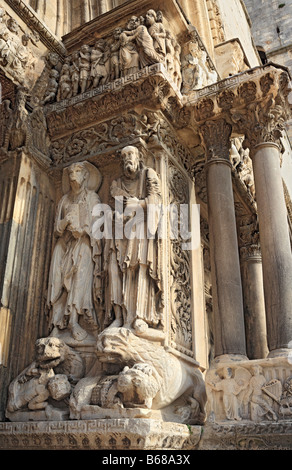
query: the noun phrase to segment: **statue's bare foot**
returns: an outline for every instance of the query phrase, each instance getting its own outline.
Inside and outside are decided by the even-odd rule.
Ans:
[[[74,339],[78,341],[81,341],[85,339],[88,335],[86,331],[77,324],[76,324],[72,326],[72,334]]]
[[[122,319],[116,319],[106,328],[119,328],[123,326],[123,322]]]

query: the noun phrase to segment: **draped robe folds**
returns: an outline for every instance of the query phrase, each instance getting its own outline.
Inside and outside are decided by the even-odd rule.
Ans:
[[[67,327],[69,317],[73,310],[77,311],[79,317],[83,316],[85,321],[92,327],[96,329],[97,317],[101,303],[101,259],[102,249],[100,240],[94,239],[92,235],[92,211],[94,206],[100,203],[100,197],[94,192],[84,188],[79,196],[74,196],[71,191],[61,199],[58,207],[55,225],[55,234],[58,238],[53,253],[49,278],[48,298],[47,302],[51,312],[51,328],[56,327],[63,329]],[[61,222],[69,212],[76,218],[76,227],[82,229],[82,235],[78,238],[74,237],[70,225],[63,231]]]
[[[133,31],[128,31],[124,33],[130,36],[132,41],[135,40],[139,53],[140,61],[141,68],[157,63],[161,62],[163,59],[160,54],[157,53],[154,47],[153,39],[150,34],[146,26],[140,25]]]
[[[147,210],[144,211],[144,217],[139,229],[141,237],[134,237],[130,239],[125,236],[125,229],[121,239],[108,240],[105,247],[106,297],[106,316],[110,318],[113,305],[118,305],[124,310],[124,320],[128,323],[140,318],[152,327],[156,327],[163,324],[162,305],[161,276],[159,270],[159,259],[160,255],[159,244],[157,237],[157,231],[159,219],[159,209],[161,204],[160,181],[154,170],[150,169],[142,169],[138,178],[134,181],[124,177],[113,182],[111,189],[112,197],[137,198],[141,200],[145,200],[146,204],[155,204],[158,209],[154,222],[152,238],[147,238]],[[123,230],[132,216],[120,218],[120,223]],[[114,229],[119,224],[117,212],[115,214]]]

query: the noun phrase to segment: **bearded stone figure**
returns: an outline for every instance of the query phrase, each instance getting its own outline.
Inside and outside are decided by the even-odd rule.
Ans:
[[[93,287],[94,282],[101,270],[101,255],[102,249],[99,240],[94,239],[92,235],[93,218],[92,213],[94,206],[101,201],[96,192],[99,188],[101,183],[101,176],[99,170],[88,162],[73,164],[63,172],[63,190],[65,194],[61,200],[58,207],[55,224],[55,235],[57,239],[52,258],[49,280],[48,301],[51,316],[50,321],[53,336],[60,336],[61,330],[69,330],[73,338],[78,341],[84,340],[88,334],[85,328],[80,325],[80,320],[91,329],[96,329],[98,304],[97,299],[99,290],[97,284]]]
[[[159,215],[159,208],[161,203],[160,180],[157,174],[153,169],[145,167],[141,161],[139,149],[132,146],[126,146],[121,153],[123,164],[123,176],[112,183],[111,194],[115,200],[123,203],[123,213],[115,212],[115,235],[113,240],[108,240],[105,247],[106,297],[106,321],[109,325],[114,310],[115,319],[109,327],[133,327],[136,320],[154,328],[162,325],[161,279],[159,272],[159,260],[157,234],[158,224],[158,217],[154,216],[152,221],[149,220],[149,213],[147,209],[151,205],[157,209]]]

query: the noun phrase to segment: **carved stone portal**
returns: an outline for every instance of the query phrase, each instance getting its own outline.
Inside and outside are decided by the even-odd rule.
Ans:
[[[47,302],[51,332],[50,336],[37,341],[35,351],[35,361],[22,372],[10,385],[6,417],[11,421],[34,421],[107,418],[148,418],[190,424],[202,424],[205,419],[206,396],[203,375],[199,368],[169,351],[165,346],[166,337],[163,282],[160,250],[163,242],[158,237],[162,198],[160,177],[154,169],[146,166],[138,147],[128,146],[122,149],[122,176],[111,183],[110,195],[115,202],[114,210],[102,202],[97,194],[102,181],[102,175],[94,165],[88,162],[73,163],[63,171],[63,195],[57,209],[55,224],[56,241],[52,255]],[[190,311],[186,311],[185,330],[191,331]],[[186,305],[184,301],[179,310],[181,318]],[[85,350],[91,354],[91,362],[86,357]]]

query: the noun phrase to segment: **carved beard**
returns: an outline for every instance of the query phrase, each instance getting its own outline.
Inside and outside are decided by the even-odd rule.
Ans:
[[[124,172],[126,177],[133,179],[137,176],[139,169],[139,168],[136,164],[131,162],[127,162],[124,167]]]

